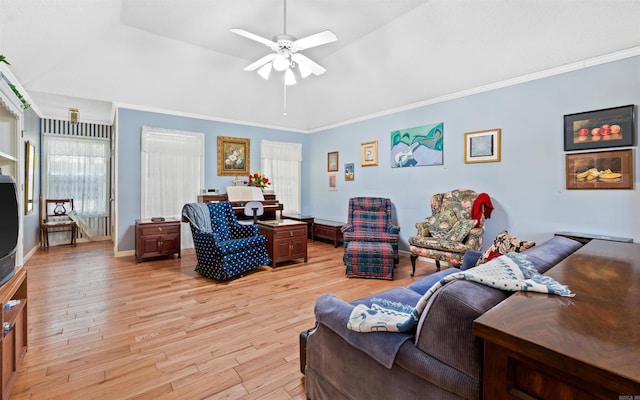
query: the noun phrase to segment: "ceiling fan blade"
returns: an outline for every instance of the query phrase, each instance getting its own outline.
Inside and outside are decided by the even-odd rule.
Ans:
[[[307,49],[329,43],[336,41],[337,39],[336,35],[330,30],[327,30],[320,32],[295,41],[293,42],[292,47],[298,51]]]
[[[246,71],[253,71],[257,69],[263,65],[268,63],[275,59],[277,55],[276,53],[271,53],[267,55],[254,62],[248,66],[243,69]]]
[[[306,64],[311,70],[314,75],[318,76],[326,72],[326,69],[321,66],[307,57],[299,53],[295,53],[291,56],[293,61],[299,64]]]
[[[270,47],[274,45],[276,44],[271,40],[262,37],[242,29],[236,28],[231,28],[230,31],[239,35],[258,42]]]

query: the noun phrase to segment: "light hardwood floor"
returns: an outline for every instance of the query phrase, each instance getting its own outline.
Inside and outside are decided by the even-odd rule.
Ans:
[[[195,253],[191,250],[184,251],[181,259],[162,259],[137,263],[133,256],[114,258],[110,242],[78,244],[76,248],[63,246],[37,251],[26,264],[28,275],[28,350],[21,366],[10,398],[15,399],[304,399],[304,377],[299,370],[299,333],[314,326],[313,304],[320,294],[332,293],[348,302],[395,286],[405,285],[435,271],[434,264],[418,261],[417,276],[412,279],[409,258],[402,256],[393,281],[346,278],[341,249],[319,241],[309,241],[309,262],[285,263],[275,269],[265,266],[243,276],[226,282],[215,282],[194,273]]]

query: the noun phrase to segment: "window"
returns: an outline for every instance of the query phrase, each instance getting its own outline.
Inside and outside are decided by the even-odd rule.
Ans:
[[[141,218],[162,217],[180,217],[182,208],[185,204],[197,201],[197,196],[204,184],[204,135],[200,133],[195,133],[143,127],[141,143]]]
[[[108,201],[109,168],[110,156],[110,141],[106,139],[48,135],[44,136],[44,160],[45,176],[43,192],[45,197],[51,199],[73,198],[74,202],[74,209],[80,214],[86,216],[107,216],[109,212]]]
[[[272,142],[263,140],[261,143],[261,169],[264,175],[268,177],[272,182],[272,188],[277,195],[279,202],[284,205],[284,212],[293,213],[301,213],[301,173],[302,145],[296,143]]]

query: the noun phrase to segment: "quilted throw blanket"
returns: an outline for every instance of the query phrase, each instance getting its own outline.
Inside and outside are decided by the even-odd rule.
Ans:
[[[460,272],[448,275],[433,285],[422,297],[414,307],[409,307],[405,305],[380,299],[372,301],[371,307],[360,305],[356,306],[351,313],[347,325],[348,329],[359,332],[377,332],[381,331],[396,332],[406,332],[414,329],[429,300],[437,290],[449,282],[461,279],[472,281],[505,291],[530,291],[571,297],[575,295],[569,289],[552,278],[540,274],[527,259],[525,254],[515,253],[509,253],[476,267]]]
[[[199,230],[203,232],[212,232],[210,211],[206,203],[188,203],[183,206],[182,212],[182,216],[189,221],[191,225],[195,227]]]

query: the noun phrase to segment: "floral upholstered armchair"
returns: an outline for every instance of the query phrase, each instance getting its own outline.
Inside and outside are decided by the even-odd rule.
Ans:
[[[461,265],[464,254],[467,250],[481,250],[484,232],[485,218],[489,218],[493,207],[489,197],[486,193],[479,194],[471,190],[458,189],[444,193],[435,194],[431,199],[432,216],[428,217],[423,221],[416,223],[417,235],[409,238],[412,268],[412,276],[414,275],[416,258],[420,256],[434,259],[438,270],[440,270],[440,261],[445,261],[454,266]]]
[[[351,241],[370,242],[381,242],[391,244],[394,256],[394,263],[398,264],[399,258],[398,254],[399,226],[392,223],[392,206],[390,198],[366,197],[355,197],[349,199],[348,210],[348,223],[341,228],[343,235],[345,250]]]

